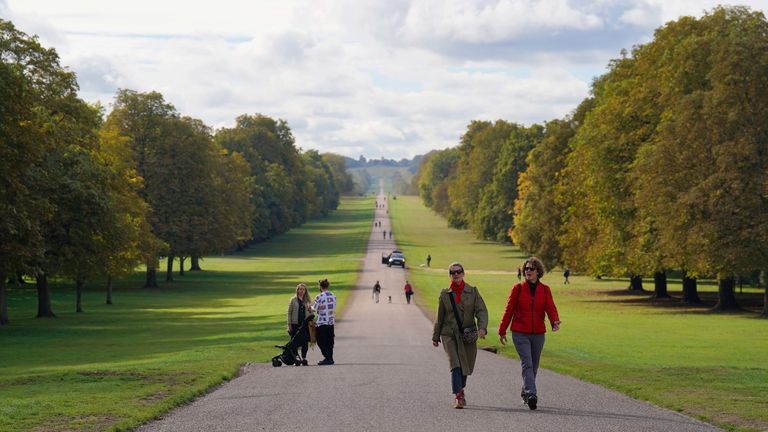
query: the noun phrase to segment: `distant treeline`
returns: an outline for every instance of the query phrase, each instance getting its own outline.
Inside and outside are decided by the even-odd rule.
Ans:
[[[344,158],[348,168],[356,168],[375,167],[379,166],[384,167],[402,167],[413,168],[414,174],[420,164],[423,157],[423,155],[418,155],[411,159],[401,159],[399,162],[392,159],[387,159],[383,158],[379,159],[366,159],[362,154],[357,160],[347,157]]]
[[[718,7],[699,19],[687,16],[658,28],[652,42],[635,47],[610,63],[608,72],[593,81],[591,94],[568,117],[526,127],[504,121],[472,121],[457,147],[426,154],[417,176],[420,195],[425,204],[447,218],[451,226],[473,230],[480,238],[514,242],[526,252],[538,256],[552,266],[561,265],[586,274],[631,277],[633,289],[642,288],[642,276],[653,276],[656,297],[667,297],[666,276],[669,269],[683,272],[685,302],[697,303],[696,277],[716,277],[720,284],[718,309],[738,308],[734,295],[734,277],[765,280],[768,263],[768,40],[768,24],[763,14],[744,7]]]
[[[298,150],[288,123],[259,114],[238,116],[235,126],[214,131],[200,120],[182,116],[160,93],[118,90],[111,113],[78,99],[76,75],[60,65],[56,51],[42,47],[37,40],[16,29],[10,21],[0,21],[0,216],[0,324],[8,323],[6,282],[19,283],[24,275],[34,276],[38,291],[38,317],[53,316],[47,282],[50,276],[74,279],[77,291],[77,311],[81,311],[81,293],[84,282],[124,275],[143,263],[147,266],[146,286],[157,286],[156,271],[160,257],[168,257],[167,278],[171,278],[174,258],[190,258],[195,269],[201,256],[261,241],[336,209],[340,194],[349,192],[353,186],[343,156]],[[107,302],[111,302],[111,282],[107,283]]]

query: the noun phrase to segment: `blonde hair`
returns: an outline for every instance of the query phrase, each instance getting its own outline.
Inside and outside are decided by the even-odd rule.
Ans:
[[[303,301],[304,302],[309,302],[310,298],[307,286],[303,283],[299,283],[296,287],[296,297],[299,298],[299,291],[300,288],[304,288],[304,297],[299,299]]]

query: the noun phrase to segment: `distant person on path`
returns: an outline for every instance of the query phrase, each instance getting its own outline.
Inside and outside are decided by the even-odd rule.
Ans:
[[[334,365],[333,352],[335,335],[334,330],[335,320],[336,298],[334,294],[328,290],[330,285],[327,279],[319,280],[319,285],[321,292],[315,299],[314,308],[317,313],[316,327],[317,337],[317,344],[320,349],[324,359],[317,364],[319,365]]]
[[[408,304],[412,303],[411,302],[411,297],[413,294],[413,289],[410,283],[406,280],[406,282],[404,286],[404,293],[406,297],[407,303]]]
[[[561,324],[550,288],[539,280],[546,273],[543,264],[538,258],[532,257],[525,261],[522,268],[525,275],[525,281],[514,285],[508,298],[504,313],[500,323],[498,333],[501,344],[506,344],[506,333],[511,321],[512,340],[521,361],[523,384],[521,395],[523,401],[532,410],[536,410],[538,398],[535,380],[544,343],[546,330],[545,315],[549,317],[550,323],[553,331],[558,331]]]
[[[438,347],[441,340],[448,359],[451,376],[452,390],[455,397],[453,408],[460,409],[466,406],[465,388],[468,376],[472,374],[475,364],[477,352],[477,341],[465,342],[463,335],[463,328],[476,329],[478,338],[485,338],[487,333],[488,313],[485,303],[477,288],[467,284],[464,280],[464,268],[460,263],[454,262],[448,268],[451,281],[450,287],[442,290],[439,297],[437,318],[434,324],[432,343],[434,347]],[[461,322],[457,322],[457,315]]]
[[[522,276],[522,271],[520,267],[518,267],[517,272],[517,277],[519,281],[521,280]]]
[[[392,230],[390,230],[389,233],[389,238],[392,239]]]
[[[297,337],[297,343],[294,353],[298,360],[296,365],[302,364],[306,366],[308,363],[306,359],[308,349],[309,335],[308,325],[300,326],[312,312],[309,293],[305,284],[299,283],[296,288],[295,295],[289,302],[287,314],[287,329],[289,334],[292,338]],[[299,356],[298,348],[301,347],[301,355]],[[296,336],[298,332],[302,333]]]
[[[381,290],[381,286],[378,280],[377,280],[374,286],[373,285],[372,297],[375,301],[375,303],[379,303],[379,297]]]
[[[428,254],[426,259],[426,263],[428,268],[430,267],[430,263],[432,258],[430,254]]]
[[[566,268],[563,274],[564,278],[564,284],[569,284],[570,269]]]

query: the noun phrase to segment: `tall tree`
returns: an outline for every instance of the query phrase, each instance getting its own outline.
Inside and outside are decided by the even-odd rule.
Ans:
[[[510,242],[508,232],[513,223],[514,211],[514,203],[518,196],[518,176],[527,169],[526,158],[529,152],[543,136],[543,128],[539,125],[533,125],[528,128],[512,124],[507,137],[502,144],[490,182],[483,190],[476,209],[472,214],[470,225],[471,229],[481,238],[504,242]]]
[[[565,209],[556,198],[557,189],[565,166],[566,157],[570,152],[569,142],[593,105],[593,99],[589,98],[583,101],[570,117],[563,120],[554,120],[546,123],[544,137],[530,152],[527,157],[527,169],[520,177],[518,183],[519,196],[515,203],[514,224],[510,231],[510,238],[526,252],[539,257],[551,265],[566,264],[562,258],[562,252],[558,238],[562,233],[562,221],[565,215]]]
[[[459,153],[457,148],[452,148],[432,152],[423,158],[417,175],[419,179],[419,194],[425,205],[439,214],[446,216],[449,207],[448,194],[448,186],[452,175],[455,175],[456,168],[459,158]]]
[[[332,153],[323,153],[321,156],[324,162],[328,164],[330,167],[334,177],[334,183],[339,194],[340,195],[350,195],[354,193],[354,183],[352,175],[347,170],[345,158],[340,155]]]
[[[760,270],[768,259],[768,245],[765,234],[768,229],[768,199],[764,190],[768,181],[768,127],[763,120],[768,113],[768,24],[763,15],[741,7],[715,8],[700,19],[686,18],[668,24],[657,32],[656,38],[647,49],[659,52],[656,73],[665,78],[657,87],[664,113],[655,139],[641,150],[637,163],[638,195],[653,218],[664,223],[657,224],[659,243],[670,252],[669,262],[684,268],[692,276],[716,273],[720,279],[718,310],[738,308],[733,290],[733,275]]]
[[[106,127],[115,128],[121,136],[125,137],[131,150],[131,157],[137,174],[143,181],[143,186],[138,193],[153,209],[149,220],[154,234],[161,228],[157,212],[162,204],[164,187],[163,182],[166,166],[159,159],[158,150],[169,144],[173,121],[179,117],[174,107],[165,101],[162,95],[156,92],[142,93],[126,89],[122,89],[117,92],[113,108],[106,121]],[[158,255],[150,250],[145,250],[147,272],[145,286],[157,288],[156,271],[158,264]]]

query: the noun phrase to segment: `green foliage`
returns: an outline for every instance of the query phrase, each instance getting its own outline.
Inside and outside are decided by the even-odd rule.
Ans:
[[[58,129],[58,124],[70,124],[77,121],[69,113],[76,110],[73,105],[83,103],[76,98],[77,88],[74,75],[60,66],[58,56],[54,50],[43,48],[36,37],[30,37],[17,29],[8,21],[0,19],[0,114],[0,202],[0,271],[0,278],[18,271],[35,271],[33,262],[41,260],[45,249],[43,234],[41,225],[52,218],[54,207],[50,196],[38,193],[47,180],[44,170],[48,156],[58,145],[75,143],[59,143],[57,139],[63,135],[63,129]]]
[[[661,247],[668,251],[666,265],[684,267],[694,275],[718,274],[722,276],[761,270],[768,260],[768,221],[768,199],[765,186],[768,182],[768,128],[764,121],[768,111],[768,23],[763,15],[741,7],[716,9],[699,20],[690,18],[670,23],[657,31],[655,40],[638,52],[661,77],[654,84],[664,111],[655,135],[641,150],[635,168],[637,200],[643,204],[645,219],[653,222]]]
[[[654,303],[644,294],[631,294],[624,291],[628,280],[597,280],[581,275],[570,276],[571,284],[563,286],[560,272],[550,269],[542,280],[551,287],[563,325],[558,333],[549,332],[541,363],[543,367],[603,385],[629,395],[718,425],[729,430],[747,431],[764,430],[768,425],[765,394],[768,389],[768,320],[757,319],[757,313],[739,315],[707,313],[705,307],[691,307],[665,302]],[[411,264],[408,279],[414,286],[416,302],[431,314],[435,313],[439,292],[450,283],[446,270],[451,261],[460,261],[465,265],[467,281],[479,287],[489,310],[489,337],[481,345],[497,347],[501,355],[517,358],[513,345],[499,345],[496,333],[512,285],[517,282],[516,270],[526,256],[517,247],[475,240],[470,232],[449,229],[446,221],[421,205],[416,198],[400,197],[389,205],[400,249],[415,260],[423,260],[429,252],[433,257],[431,269]],[[713,300],[717,287],[711,280],[701,284],[701,290]],[[745,288],[743,297],[756,298],[761,290]],[[674,280],[669,289],[676,295],[680,290],[680,280]]]
[[[577,119],[569,121],[554,120],[546,124],[544,136],[528,155],[526,171],[520,174],[518,181],[518,196],[515,202],[514,217],[514,224],[509,233],[514,243],[527,252],[540,258],[546,262],[555,264],[560,262],[562,252],[557,238],[560,234],[563,210],[554,199],[554,191],[561,172],[565,165],[565,158],[568,153],[568,144],[578,124]]]
[[[434,151],[428,154],[423,158],[417,175],[419,179],[419,195],[426,206],[431,208],[439,214],[446,215],[449,207],[448,186],[450,182],[451,175],[455,173],[456,168],[459,158],[459,152],[457,148],[451,148],[449,149]]]
[[[14,354],[0,356],[0,429],[7,432],[35,430],[125,430],[133,428],[187,402],[235,375],[240,367],[249,362],[265,363],[278,352],[273,345],[285,342],[285,310],[298,282],[306,282],[313,296],[319,293],[316,281],[327,277],[331,282],[331,289],[344,304],[355,284],[369,235],[373,204],[371,199],[347,198],[326,219],[308,223],[244,253],[206,258],[206,271],[190,273],[160,290],[138,288],[140,275],[116,281],[114,306],[103,305],[103,293],[88,289],[83,296],[87,314],[59,313],[60,320],[34,320],[29,312],[35,309],[35,289],[19,288],[10,290],[11,316],[14,325],[0,327],[3,350]],[[55,286],[52,291],[54,308],[72,303],[71,286]],[[320,359],[319,350],[310,350],[310,358]]]
[[[336,189],[340,195],[353,195],[355,186],[352,175],[347,170],[345,157],[332,153],[323,153],[321,156],[324,162],[329,165],[333,176]]]
[[[514,124],[508,136],[503,143],[495,163],[494,172],[490,182],[483,190],[476,208],[472,215],[470,229],[481,238],[503,242],[509,242],[508,232],[513,223],[514,210],[513,205],[518,196],[518,176],[525,171],[527,167],[526,158],[531,149],[541,140],[544,132],[543,126],[535,125],[525,128]]]

